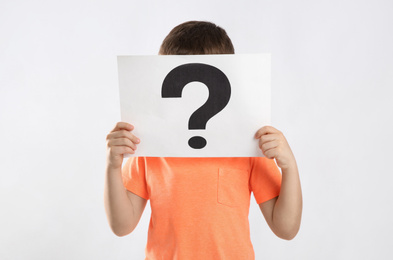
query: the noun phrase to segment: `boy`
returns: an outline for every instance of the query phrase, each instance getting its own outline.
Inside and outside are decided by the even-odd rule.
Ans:
[[[265,157],[241,158],[165,158],[141,157],[129,158],[122,169],[123,154],[129,153],[133,154],[141,141],[131,133],[135,126],[120,121],[107,136],[107,158],[105,192],[105,206],[109,224],[116,235],[123,236],[132,232],[140,219],[148,199],[150,199],[151,217],[146,248],[146,259],[255,259],[250,237],[248,218],[251,190],[270,228],[278,237],[291,240],[299,231],[302,209],[302,197],[299,176],[294,156],[283,134],[271,126],[264,126],[256,132],[255,136]],[[211,23],[191,21],[176,26],[163,41],[159,54],[164,55],[216,54],[234,54],[234,48],[225,30]],[[277,167],[281,168],[282,175]]]

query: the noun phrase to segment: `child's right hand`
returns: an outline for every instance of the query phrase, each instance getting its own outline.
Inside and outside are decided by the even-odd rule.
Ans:
[[[131,124],[124,122],[118,122],[113,130],[108,134],[106,138],[107,142],[107,168],[116,169],[120,169],[122,165],[123,159],[123,154],[134,154],[137,146],[140,142],[139,138],[138,138],[130,132],[135,128]]]

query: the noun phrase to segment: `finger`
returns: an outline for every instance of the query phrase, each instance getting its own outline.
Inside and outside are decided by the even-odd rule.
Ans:
[[[109,146],[107,147],[122,146],[126,146],[134,150],[138,149],[137,148],[136,144],[131,141],[130,139],[126,138],[115,138],[117,139],[112,139],[108,141],[107,145]]]
[[[108,133],[107,140],[119,138],[126,138],[130,139],[133,143],[138,144],[140,143],[140,139],[130,132],[125,130],[118,130],[120,131],[113,132],[109,134]]]
[[[115,126],[111,132],[113,132],[118,131],[123,129],[128,131],[132,131],[134,128],[134,126],[126,122],[118,122]]]
[[[118,138],[124,137],[129,138],[132,142],[137,143],[141,142],[140,141],[140,139],[134,135],[134,134],[130,132],[125,130],[121,130],[121,131],[116,132],[115,137]]]
[[[129,147],[125,146],[112,146],[114,147],[110,147],[110,153],[113,155],[118,155],[123,154],[121,155],[128,154],[134,154],[135,152],[134,150]]]
[[[265,126],[261,128],[256,132],[255,137],[257,139],[258,139],[262,136],[268,134],[276,134],[281,132],[275,128],[271,126]]]
[[[261,150],[264,152],[266,152],[270,150],[271,149],[277,148],[279,144],[279,142],[275,141],[270,141],[272,142],[268,142],[261,145]]]
[[[260,137],[260,143],[262,144],[276,140],[280,139],[278,138],[280,137],[276,134],[266,134]]]
[[[277,149],[273,148],[274,149],[270,149],[262,153],[269,159],[274,159],[277,155]]]

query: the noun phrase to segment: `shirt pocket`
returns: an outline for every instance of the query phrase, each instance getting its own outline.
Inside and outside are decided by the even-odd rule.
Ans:
[[[236,207],[242,205],[248,205],[250,196],[249,181],[249,174],[247,170],[227,168],[220,168],[218,172],[218,186],[217,199],[218,203],[228,206],[232,207]]]

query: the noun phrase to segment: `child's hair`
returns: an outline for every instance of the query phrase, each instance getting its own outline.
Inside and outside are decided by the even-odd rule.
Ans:
[[[234,48],[230,39],[224,29],[210,22],[198,21],[190,21],[181,24],[172,29],[163,42],[160,48],[159,54],[164,55],[187,55],[210,54],[234,54]]]

